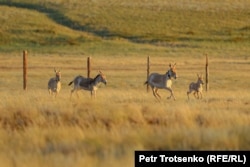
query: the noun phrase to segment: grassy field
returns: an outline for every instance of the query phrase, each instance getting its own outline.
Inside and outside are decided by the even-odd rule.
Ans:
[[[158,0],[151,2],[141,0],[136,2],[128,0],[86,1],[77,1],[71,2],[64,0],[46,1],[13,0],[10,2],[0,1],[0,20],[2,24],[0,28],[0,93],[1,97],[0,106],[0,160],[2,165],[8,167],[21,166],[80,166],[92,167],[97,166],[115,166],[128,167],[134,165],[134,150],[250,150],[250,144],[250,97],[249,90],[250,50],[249,13],[250,1],[225,1],[205,0],[201,2],[196,0],[185,1],[179,0],[173,2],[169,1]],[[147,93],[145,84],[147,55],[151,57],[151,72],[165,73],[168,69],[168,64],[176,62],[178,78],[173,81],[173,89],[177,100],[168,100],[169,92],[162,90],[158,91],[163,98],[159,103],[153,96],[151,91]],[[91,99],[89,92],[81,91],[79,100],[75,94],[70,101],[70,93],[71,87],[67,85],[77,74],[86,75],[86,60],[89,55],[92,59],[92,67],[91,76],[94,77],[100,69],[107,76],[108,84],[99,86],[96,99]],[[197,73],[204,73],[205,58],[204,54],[208,54],[210,77],[209,84],[210,88],[208,92],[203,92],[203,100],[197,100],[192,97],[188,102],[186,93],[189,83],[197,80]],[[47,84],[50,77],[54,77],[54,67],[61,69],[62,77],[62,89],[57,98],[48,95]],[[22,91],[22,53],[23,49],[28,49],[28,82],[26,91]]]
[[[27,91],[22,91],[22,75],[21,68],[9,69],[1,69],[1,88],[0,118],[1,126],[1,162],[7,166],[28,166],[85,166],[133,166],[133,151],[146,149],[155,150],[239,150],[246,150],[250,149],[249,132],[250,118],[249,114],[250,96],[248,92],[249,88],[249,60],[230,59],[225,61],[221,59],[211,60],[210,75],[210,91],[203,94],[203,100],[196,100],[191,95],[191,101],[187,100],[186,92],[190,81],[196,81],[196,73],[204,73],[203,62],[195,59],[185,62],[177,58],[179,78],[174,81],[173,87],[177,101],[167,100],[170,92],[159,91],[163,98],[161,102],[156,101],[151,92],[147,93],[144,85],[146,70],[146,58],[135,57],[131,60],[124,57],[108,60],[104,56],[94,60],[92,76],[96,76],[99,66],[107,76],[108,82],[106,86],[102,85],[98,91],[96,99],[91,99],[89,92],[81,92],[79,100],[74,94],[70,101],[70,88],[67,84],[77,75],[87,73],[81,67],[85,63],[80,56],[69,56],[47,55],[46,60],[55,61],[56,67],[62,67],[62,90],[56,99],[48,95],[47,88],[47,80],[54,75],[53,68],[49,68],[50,65],[43,64],[38,68],[33,67],[29,70]],[[164,73],[167,66],[163,62],[165,58],[153,58],[157,65],[152,65],[152,70]],[[30,57],[30,64],[42,63],[39,55]],[[4,62],[1,66],[8,64],[9,59]],[[77,68],[72,68],[75,63]]]

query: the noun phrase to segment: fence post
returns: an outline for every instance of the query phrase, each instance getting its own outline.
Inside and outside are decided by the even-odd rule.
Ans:
[[[150,56],[148,56],[147,59],[147,81],[149,79],[150,67]],[[149,90],[149,85],[147,83],[147,93]]]
[[[89,78],[90,77],[91,67],[91,57],[88,57],[87,60],[87,77]]]
[[[206,53],[206,59],[205,70],[206,74],[205,78],[206,84],[206,91],[210,90],[209,89],[209,82],[208,84],[209,78],[209,74],[208,61],[208,57]]]
[[[26,90],[27,88],[27,52],[25,49],[23,52],[23,89]]]

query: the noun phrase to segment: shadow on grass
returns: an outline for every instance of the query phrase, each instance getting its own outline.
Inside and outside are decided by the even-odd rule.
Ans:
[[[109,30],[105,28],[99,29],[94,28],[94,26],[86,24],[87,25],[83,25],[71,19],[66,16],[61,12],[58,10],[51,8],[53,7],[48,7],[48,4],[34,4],[19,2],[13,2],[10,0],[0,0],[0,5],[3,5],[13,7],[35,10],[44,14],[45,14],[55,22],[58,24],[65,26],[74,30],[88,32],[100,37],[108,39],[112,38],[116,38],[116,37],[128,40],[135,43],[146,43],[159,46],[174,47],[198,47],[196,46],[192,46],[185,44],[178,45],[178,44],[175,45],[169,44],[173,41],[179,41],[186,42],[190,41],[201,42],[206,41],[213,42],[217,42],[221,41],[226,42],[236,42],[248,40],[248,38],[244,38],[240,37],[236,38],[225,38],[227,39],[222,38],[218,39],[210,38],[185,37],[181,37],[177,38],[176,37],[166,36],[163,38],[159,38],[152,36],[135,36],[131,34],[129,35],[121,34],[109,31]],[[249,29],[249,25],[248,27],[244,27],[239,30],[244,31],[248,31]],[[187,32],[191,36],[195,33],[193,32]]]
[[[61,12],[51,7],[48,7],[48,4],[33,4],[21,2],[13,2],[10,0],[4,0],[2,1],[0,0],[0,5],[5,5],[5,6],[21,8],[33,10],[35,10],[42,13],[46,15],[55,22],[60,25],[65,26],[69,28],[74,30],[87,32],[106,39],[116,38],[120,38],[128,40],[135,43],[146,43],[155,45],[159,45],[160,42],[161,44],[160,45],[167,45],[165,44],[172,40],[172,37],[167,37],[164,40],[155,38],[151,36],[142,36],[128,35],[112,32],[105,28],[101,29],[95,29],[93,26],[89,25],[82,25],[79,23],[71,19],[66,16]]]
[[[112,36],[112,33],[105,29],[97,30],[92,27],[91,27],[88,25],[81,25],[78,23],[72,20],[59,11],[48,7],[44,5],[35,4],[31,4],[19,2],[12,2],[8,0],[4,1],[0,1],[0,5],[3,5],[11,7],[23,8],[28,9],[35,10],[37,11],[45,14],[54,21],[58,24],[68,27],[74,30],[83,31],[95,34],[96,35],[102,37]]]

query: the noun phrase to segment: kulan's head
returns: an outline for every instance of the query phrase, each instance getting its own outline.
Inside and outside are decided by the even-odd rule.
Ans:
[[[198,83],[203,84],[204,84],[202,73],[201,75],[197,74],[198,79]]]
[[[176,62],[173,66],[170,62],[169,66],[170,68],[167,73],[169,77],[169,78],[173,78],[176,79],[177,77],[176,66]]]
[[[54,67],[54,71],[56,75],[56,81],[58,81],[58,83],[61,79],[61,74],[60,70],[56,70]]]
[[[107,84],[107,80],[105,75],[99,70],[99,74],[101,79],[100,81],[106,85]]]

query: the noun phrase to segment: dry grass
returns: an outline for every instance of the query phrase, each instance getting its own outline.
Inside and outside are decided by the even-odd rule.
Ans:
[[[2,57],[1,83],[0,122],[0,135],[1,139],[0,150],[0,160],[6,166],[63,166],[118,166],[133,166],[133,151],[137,149],[151,149],[156,150],[160,149],[203,150],[215,150],[220,149],[227,150],[250,149],[249,140],[249,126],[250,118],[249,107],[250,103],[249,88],[249,60],[233,59],[224,60],[220,59],[212,59],[210,65],[210,91],[204,94],[204,100],[197,100],[193,98],[188,102],[186,94],[188,83],[196,80],[196,73],[205,71],[200,60],[192,59],[184,62],[183,58],[176,58],[178,73],[180,77],[174,81],[173,88],[177,97],[176,101],[166,99],[169,93],[161,90],[160,94],[164,97],[160,103],[155,100],[151,92],[147,93],[144,85],[145,77],[146,58],[136,56],[129,60],[124,57],[117,57],[114,61],[101,56],[93,60],[93,66],[92,77],[100,66],[107,76],[108,82],[107,86],[102,85],[97,94],[97,98],[91,100],[89,92],[81,92],[79,100],[75,95],[70,102],[70,88],[66,84],[78,74],[85,75],[79,56],[72,55],[71,57],[52,55],[47,57],[57,67],[61,67],[63,85],[62,90],[56,99],[48,95],[47,88],[47,81],[54,73],[50,63],[46,64],[41,63],[40,57],[31,55],[29,59],[30,65],[27,91],[22,91],[22,72],[17,57],[13,56],[13,60]],[[167,66],[164,62],[165,57],[154,57],[151,70],[163,73]],[[71,67],[76,63],[75,68]]]

